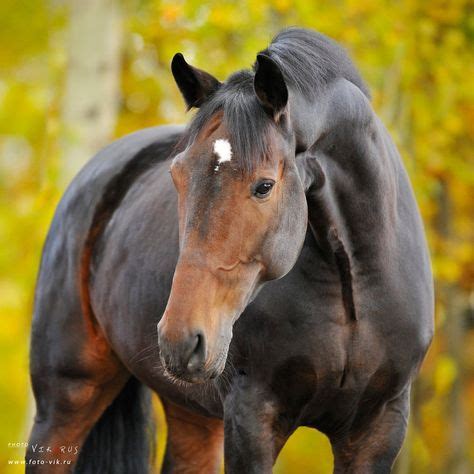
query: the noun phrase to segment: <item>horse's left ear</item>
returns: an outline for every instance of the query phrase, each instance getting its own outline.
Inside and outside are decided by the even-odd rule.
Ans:
[[[268,56],[264,54],[258,54],[255,66],[254,89],[258,99],[261,104],[273,117],[275,121],[278,121],[288,102],[288,90],[282,73],[278,65]]]
[[[173,58],[171,65],[172,72],[175,80],[186,103],[188,110],[194,107],[200,107],[210,95],[220,87],[221,83],[214,77],[208,73],[192,66],[187,63],[181,53],[177,53]]]

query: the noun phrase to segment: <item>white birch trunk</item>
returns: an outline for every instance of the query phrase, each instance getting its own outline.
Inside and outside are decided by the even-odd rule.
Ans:
[[[62,103],[62,120],[64,128],[61,140],[61,181],[63,185],[69,182],[76,173],[90,157],[110,140],[114,130],[119,102],[122,30],[122,17],[119,0],[70,0],[70,18],[68,44],[67,48],[68,60],[64,95]]]

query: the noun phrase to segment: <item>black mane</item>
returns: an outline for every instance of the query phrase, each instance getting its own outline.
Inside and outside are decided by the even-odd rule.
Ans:
[[[279,66],[288,85],[296,89],[310,99],[315,97],[323,87],[338,78],[344,78],[353,83],[370,99],[369,91],[356,68],[344,49],[337,43],[331,39],[315,31],[294,27],[283,30],[275,36],[268,48],[260,53],[270,56]]]
[[[254,70],[240,70],[231,75],[227,80],[200,108],[188,128],[187,143],[191,143],[209,120],[217,113],[222,111],[224,123],[228,130],[237,166],[243,171],[249,173],[267,157],[269,149],[268,129],[275,125],[259,103],[253,89]],[[353,83],[370,99],[369,91],[346,52],[336,42],[321,34],[310,30],[292,27],[282,31],[275,36],[268,48],[260,52],[271,57],[280,67],[288,86],[298,91],[310,100],[315,98],[325,86],[338,78],[344,78]]]
[[[219,111],[223,111],[223,121],[229,133],[229,137],[233,151],[233,161],[244,173],[251,173],[255,166],[263,161],[268,152],[268,128],[274,126],[273,122],[264,110],[258,101],[253,88],[254,73],[250,70],[242,70],[231,75],[227,80],[199,109],[189,126],[188,133],[188,143],[192,142],[210,119]]]

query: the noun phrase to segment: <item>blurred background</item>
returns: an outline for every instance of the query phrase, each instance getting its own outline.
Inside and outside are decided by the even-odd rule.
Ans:
[[[243,0],[239,1],[165,0],[4,0],[0,1],[0,353],[0,472],[19,473],[23,468],[7,464],[9,459],[21,459],[24,451],[8,444],[26,441],[34,409],[29,387],[28,346],[33,290],[42,245],[55,207],[71,177],[98,149],[116,137],[147,126],[188,121],[183,103],[170,73],[170,59],[180,50],[192,64],[207,70],[222,80],[231,72],[249,66],[280,28],[292,25],[312,27],[344,44],[372,90],[374,107],[392,133],[408,169],[425,222],[436,281],[436,336],[413,391],[412,412],[408,436],[394,471],[398,474],[461,474],[474,473],[474,131],[474,5],[471,0],[330,0]],[[332,460],[329,444],[321,434],[300,428],[285,447],[275,467],[275,473],[331,473]],[[165,429],[158,404],[160,454]]]

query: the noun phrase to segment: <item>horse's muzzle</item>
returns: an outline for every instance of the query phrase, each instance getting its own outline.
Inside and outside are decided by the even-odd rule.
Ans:
[[[158,326],[158,342],[160,350],[160,356],[164,369],[171,375],[182,380],[194,383],[201,382],[213,377],[205,368],[207,352],[207,347],[205,335],[200,331],[193,331],[189,333],[184,332],[179,338],[171,338],[166,333],[161,322]]]

